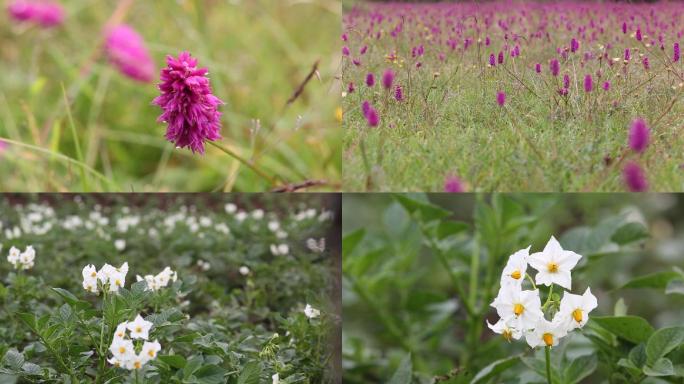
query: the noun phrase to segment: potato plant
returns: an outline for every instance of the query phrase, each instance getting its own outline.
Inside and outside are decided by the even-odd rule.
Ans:
[[[0,205],[2,229],[2,253],[9,255],[0,262],[0,383],[318,383],[334,381],[330,368],[331,351],[328,347],[332,329],[340,324],[329,289],[336,277],[331,266],[334,253],[325,247],[325,236],[333,216],[324,198],[310,197],[308,207],[298,198],[253,198],[234,203],[220,198],[185,196],[159,198],[106,196],[88,197],[66,196],[8,197]],[[22,268],[28,245],[35,251],[32,268]]]

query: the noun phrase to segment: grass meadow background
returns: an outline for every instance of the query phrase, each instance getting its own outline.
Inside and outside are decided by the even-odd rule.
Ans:
[[[0,138],[12,141],[0,147],[0,190],[14,191],[265,191],[271,187],[246,167],[211,146],[205,156],[194,155],[188,150],[176,150],[164,139],[165,125],[155,122],[161,111],[150,103],[159,93],[155,84],[137,83],[119,74],[101,53],[102,29],[119,2],[92,0],[63,0],[67,15],[64,25],[48,30],[20,25],[9,19],[3,0],[0,19]],[[185,49],[198,58],[200,66],[208,67],[214,94],[228,103],[222,107],[222,144],[250,159],[267,172],[290,184],[313,179],[327,181],[319,190],[339,190],[341,163],[339,120],[336,116],[340,90],[335,78],[339,71],[339,31],[341,8],[336,0],[145,0],[135,1],[123,19],[143,36],[155,62],[157,73],[165,64],[166,55],[177,55]],[[319,71],[296,101],[286,109],[286,102],[311,70],[316,60],[320,60]]]

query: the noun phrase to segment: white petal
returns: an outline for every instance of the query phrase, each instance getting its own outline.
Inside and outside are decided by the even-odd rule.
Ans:
[[[554,276],[554,283],[555,283],[568,290],[572,289],[571,288],[571,275],[570,271],[563,270],[559,270],[557,273],[553,274]]]

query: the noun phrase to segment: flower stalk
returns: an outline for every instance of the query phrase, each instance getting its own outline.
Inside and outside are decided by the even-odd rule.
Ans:
[[[545,350],[546,370],[547,380],[548,384],[552,384],[551,374],[550,361],[550,351],[551,347],[546,345]]]

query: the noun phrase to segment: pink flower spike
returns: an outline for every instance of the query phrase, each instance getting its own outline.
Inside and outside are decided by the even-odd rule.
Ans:
[[[11,17],[19,21],[32,22],[40,25],[46,28],[57,26],[63,23],[65,16],[64,10],[59,3],[52,1],[22,0],[15,0],[8,5],[7,9]]]
[[[444,188],[444,192],[453,193],[459,193],[466,192],[462,181],[457,176],[451,175],[445,179]]]
[[[107,33],[105,41],[105,49],[108,57],[112,64],[123,74],[132,79],[142,82],[152,82],[154,75],[154,63],[146,47],[143,39],[134,29],[127,25],[119,25],[110,29]]]
[[[623,174],[623,180],[629,191],[634,192],[644,192],[648,190],[648,182],[646,178],[645,173],[641,167],[637,163],[633,162],[629,162],[624,166],[622,176]]]
[[[498,90],[496,99],[499,106],[503,106],[505,103],[506,99],[506,95],[503,91],[499,91]]]
[[[646,123],[643,119],[639,118],[632,122],[629,134],[629,145],[631,149],[638,153],[643,153],[649,145],[650,139],[650,131]]]
[[[166,139],[173,143],[179,148],[189,147],[193,152],[203,154],[205,150],[204,141],[216,141],[221,138],[220,132],[221,126],[220,118],[221,114],[217,107],[225,103],[213,95],[209,81],[206,76],[209,71],[205,68],[197,68],[197,59],[193,58],[188,52],[181,52],[178,57],[167,56],[167,67],[161,70],[161,82],[158,87],[162,94],[153,100],[153,104],[160,106],[163,111],[157,121],[167,123]]]

